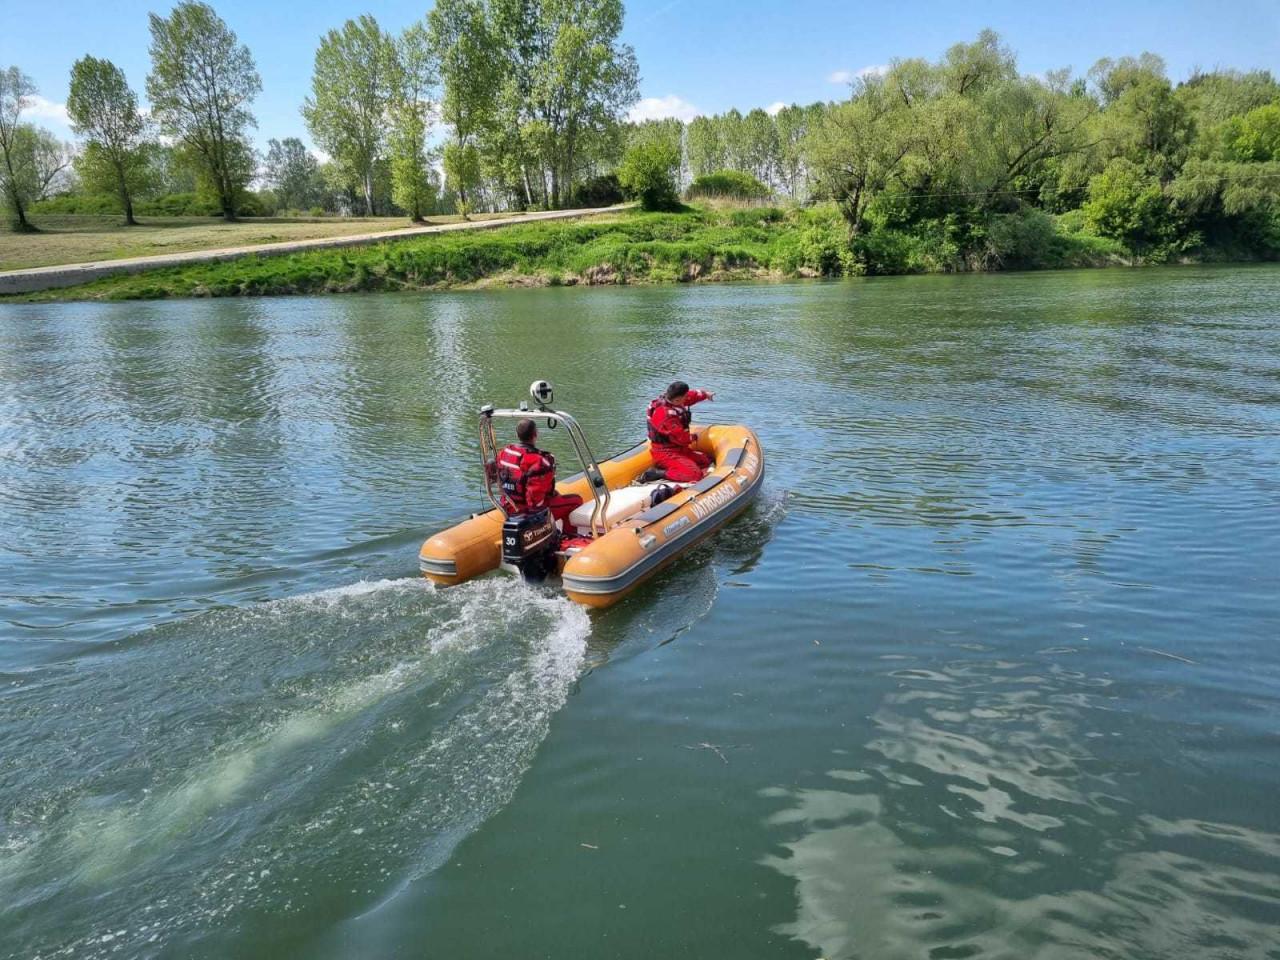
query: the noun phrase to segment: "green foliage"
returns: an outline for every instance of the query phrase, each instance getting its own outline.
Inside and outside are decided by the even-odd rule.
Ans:
[[[498,43],[491,33],[485,7],[481,0],[438,0],[427,15],[428,40],[440,74],[443,90],[440,106],[441,117],[451,130],[451,138],[445,145],[443,159],[446,183],[457,198],[455,205],[465,216],[469,211],[474,197],[481,184],[482,166],[478,142],[496,123],[497,100],[502,79],[501,62],[497,54]]]
[[[311,95],[303,102],[302,113],[314,141],[334,158],[335,172],[341,175],[344,185],[352,187],[362,196],[365,214],[373,215],[377,211],[378,192],[376,184],[380,162],[385,161],[386,119],[396,93],[397,70],[395,42],[367,13],[356,20],[347,20],[341,30],[331,30],[323,37],[315,55]]]
[[[679,154],[670,142],[660,139],[639,142],[629,149],[618,169],[618,180],[626,195],[639,200],[643,209],[653,211],[674,208],[678,203],[676,180],[679,163]]]
[[[617,175],[610,173],[591,178],[579,184],[575,189],[570,202],[572,207],[578,208],[601,207],[622,203],[625,197]]]
[[[30,133],[23,133],[27,126],[20,122],[21,113],[35,95],[36,88],[32,80],[14,65],[0,72],[0,202],[14,229],[25,231],[33,229],[26,218],[26,208],[38,198],[38,177],[35,168]]]
[[[1222,144],[1222,159],[1238,163],[1264,163],[1280,159],[1280,101],[1253,109],[1245,114],[1229,118],[1225,123],[1220,137]]]
[[[264,179],[272,188],[279,209],[301,209],[318,203],[324,195],[324,187],[319,172],[319,165],[315,157],[310,154],[300,139],[291,137],[283,140],[269,139],[264,172]]]
[[[850,245],[847,227],[835,209],[828,206],[797,214],[796,220],[791,229],[782,235],[776,245],[772,258],[772,266],[786,275],[826,276],[857,275],[865,272],[865,265],[859,261]]]
[[[769,196],[770,189],[750,174],[735,170],[722,170],[696,177],[685,192],[688,199],[707,198],[729,198],[741,200],[750,200],[763,199]]]
[[[138,110],[136,96],[129,87],[122,71],[109,61],[86,56],[73,64],[67,109],[74,131],[87,139],[86,147],[75,164],[85,188],[92,193],[114,192],[127,224],[134,224],[133,197],[145,189],[148,170],[148,161],[144,136],[148,125]]]
[[[436,66],[425,26],[418,24],[407,29],[396,43],[395,81],[392,102],[392,129],[389,139],[392,200],[415,221],[419,221],[434,207],[436,191],[435,176],[426,142],[432,107],[429,93],[436,80]]]
[[[147,94],[162,132],[181,141],[188,160],[198,169],[202,185],[217,199],[222,215],[234,219],[237,203],[255,172],[256,165],[247,130],[256,124],[247,104],[261,91],[261,81],[250,53],[209,5],[195,0],[180,0],[168,18],[150,14],[152,72],[147,76]]]
[[[1178,217],[1156,178],[1130,159],[1117,158],[1089,182],[1089,199],[1082,208],[1086,224],[1099,235],[1119,240],[1136,254],[1167,255],[1177,239],[1180,225]]]

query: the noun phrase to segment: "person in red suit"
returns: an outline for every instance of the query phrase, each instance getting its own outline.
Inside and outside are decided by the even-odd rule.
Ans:
[[[689,431],[692,418],[690,407],[698,402],[715,399],[711,392],[691,389],[684,381],[674,381],[665,392],[650,403],[647,416],[648,434],[655,466],[665,471],[665,478],[680,483],[696,482],[702,478],[704,470],[711,465],[711,458],[694,448],[699,437]]]
[[[536,447],[537,429],[533,419],[521,419],[517,425],[518,442],[504,448],[490,468],[501,489],[501,502],[508,515],[528,513],[548,506],[554,520],[564,528],[569,514],[584,502],[581,496],[559,494],[555,487],[555,459],[553,455]]]

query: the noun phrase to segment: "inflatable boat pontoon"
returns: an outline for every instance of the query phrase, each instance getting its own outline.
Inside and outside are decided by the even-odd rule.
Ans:
[[[536,581],[558,573],[566,596],[580,603],[600,608],[611,605],[746,508],[761,487],[765,462],[755,434],[743,425],[705,425],[692,428],[698,435],[697,447],[714,461],[700,482],[674,485],[668,481],[642,482],[654,466],[647,441],[603,462],[595,462],[579,425],[570,414],[550,408],[550,385],[538,380],[532,389],[536,410],[523,401],[518,409],[482,408],[478,421],[482,464],[493,463],[499,448],[494,431],[494,420],[530,418],[551,428],[562,424],[583,467],[582,472],[557,482],[559,493],[582,495],[584,503],[568,517],[572,530],[560,537],[546,509],[527,514],[506,515],[488,469],[484,470],[486,495],[495,508],[472,516],[426,540],[419,553],[421,573],[437,584],[453,585],[500,568]]]

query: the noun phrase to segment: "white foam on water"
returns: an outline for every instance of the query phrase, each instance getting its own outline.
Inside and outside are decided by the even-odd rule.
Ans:
[[[22,889],[24,879],[58,864],[75,882],[39,909],[49,915],[36,940],[23,945],[29,956],[92,956],[162,947],[170,935],[218,929],[222,920],[253,904],[289,902],[292,889],[319,876],[345,879],[354,853],[395,867],[365,870],[390,881],[434,869],[458,842],[509,800],[582,669],[590,623],[586,611],[559,596],[547,596],[506,579],[490,578],[443,591],[417,579],[368,581],[258,605],[247,619],[234,620],[234,643],[253,642],[254,617],[289,618],[293,612],[322,610],[323,618],[377,620],[379,611],[400,594],[428,601],[420,653],[378,667],[373,673],[316,689],[305,704],[259,728],[240,734],[210,756],[170,774],[144,796],[105,809],[90,797],[50,823],[0,869],[0,888]],[[348,773],[336,786],[278,783],[279,771],[307,750],[320,750],[325,758],[348,753],[342,737],[356,735],[350,746],[361,747],[358,720],[401,696],[390,712],[421,710],[411,693],[424,684],[445,685],[444,697],[457,707],[419,741],[393,747],[396,755],[374,777]],[[58,901],[69,895],[93,898],[98,930],[57,930]],[[258,827],[246,840],[210,839],[210,825],[229,823],[256,806]],[[157,892],[152,871],[185,857],[193,860],[190,876]],[[114,934],[145,906],[146,930]],[[316,813],[308,787],[322,792],[324,812]],[[300,819],[296,802],[314,809]]]

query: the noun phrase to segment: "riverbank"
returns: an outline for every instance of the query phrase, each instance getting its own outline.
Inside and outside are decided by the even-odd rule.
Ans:
[[[909,230],[878,229],[851,242],[839,214],[832,205],[801,209],[697,207],[673,213],[614,211],[572,221],[522,224],[482,231],[399,237],[361,248],[318,249],[268,257],[249,254],[227,262],[193,263],[104,278],[77,286],[4,298],[11,301],[113,300],[338,293],[462,288],[667,283],[893,274],[1132,265],[1141,261],[1118,242],[1083,232],[1075,221],[1030,211],[994,218],[980,235],[941,224]],[[1209,254],[1202,259],[1226,259]]]

